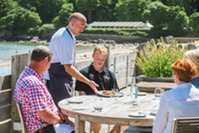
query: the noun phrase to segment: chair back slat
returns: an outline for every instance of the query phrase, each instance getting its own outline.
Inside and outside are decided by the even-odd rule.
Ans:
[[[20,107],[18,103],[16,103],[18,112],[19,114],[20,119],[21,123],[21,133],[26,133],[26,131],[23,118],[22,115],[22,113]]]
[[[172,133],[197,133],[195,132],[199,133],[199,117],[187,117],[185,118],[174,118],[173,123],[172,129]]]

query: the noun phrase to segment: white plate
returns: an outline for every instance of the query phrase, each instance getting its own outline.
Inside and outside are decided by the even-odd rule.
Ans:
[[[83,103],[83,100],[79,98],[73,97],[68,99],[68,103],[73,103],[78,104]]]
[[[121,92],[116,92],[115,91],[116,95],[107,95],[103,94],[103,91],[99,91],[98,90],[97,95],[105,97],[122,97],[124,94]],[[108,89],[107,91],[109,91]]]
[[[146,114],[142,112],[133,112],[128,114],[130,115],[128,116],[133,117],[146,117]]]

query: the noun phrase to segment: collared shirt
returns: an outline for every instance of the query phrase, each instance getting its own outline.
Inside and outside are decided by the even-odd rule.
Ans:
[[[163,94],[161,98],[159,109],[156,116],[153,126],[153,133],[170,133],[171,131],[173,120],[173,118],[184,117],[190,117],[199,116],[199,89],[195,88],[191,83],[184,83],[177,86],[177,87],[163,93]]]
[[[107,68],[103,66],[103,70],[100,72],[96,71],[93,66],[91,62],[91,65],[90,65],[87,67],[79,71],[83,74],[83,75],[89,79],[94,81],[95,82],[100,86],[96,88],[99,90],[110,90],[114,88],[119,89],[116,78],[115,77],[114,73],[113,73],[107,69]],[[92,88],[86,84],[82,82],[77,80],[76,83],[75,90],[79,91],[83,91],[88,95],[95,94]]]
[[[191,82],[196,88],[199,88],[199,77],[195,77],[197,78],[193,78]]]
[[[68,27],[63,27],[54,33],[54,34],[51,39],[49,47],[53,54],[52,63],[60,63],[61,65],[68,64],[73,64],[74,67],[76,63],[76,55],[75,36],[70,30]],[[48,70],[44,75],[44,79],[49,80],[50,80],[49,74]]]
[[[46,86],[42,76],[29,67],[26,67],[25,69],[20,76],[16,83],[16,84],[14,92],[14,97],[16,101],[17,102],[18,102],[22,111],[23,118],[28,132],[33,133],[42,128],[48,125],[50,125],[49,124],[45,122],[39,117],[37,113],[38,111],[49,110],[53,112],[58,115],[58,109],[55,105],[53,100],[50,94],[46,88]]]
[[[68,64],[73,64],[74,67],[75,65],[76,51],[75,40],[75,36],[70,30],[68,27],[64,27],[62,28],[61,28],[52,36],[49,47],[53,54],[52,63],[61,63],[61,65]],[[66,30],[67,28],[68,30],[68,31]],[[69,30],[70,34],[68,32]]]

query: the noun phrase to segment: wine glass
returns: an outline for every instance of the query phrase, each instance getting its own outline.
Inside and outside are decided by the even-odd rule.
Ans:
[[[94,111],[97,112],[101,112],[103,108],[103,99],[99,97],[96,97],[94,100],[93,105]]]
[[[164,91],[162,88],[158,87],[156,89],[155,87],[154,93],[155,99],[160,99],[161,96]]]

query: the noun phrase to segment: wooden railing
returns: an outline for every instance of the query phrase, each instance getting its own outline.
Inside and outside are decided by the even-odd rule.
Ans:
[[[23,54],[12,56],[11,63],[11,75],[0,77],[0,128],[0,132],[6,132],[4,133],[14,132],[18,132],[13,130],[13,126],[15,123],[20,121],[17,110],[15,101],[13,96],[14,92],[15,84],[19,76],[26,66],[29,64],[30,60],[30,53],[26,54]],[[108,58],[108,62],[106,62],[106,67],[110,69],[113,73],[114,72],[118,82],[119,87],[122,88],[126,87],[126,86],[130,85],[131,81],[131,78],[134,72],[135,63],[134,65],[134,63],[136,55],[134,53],[130,53],[128,54],[109,56]],[[83,60],[85,61],[78,60],[76,64],[76,68],[79,70],[89,65],[92,61],[92,59],[88,60]]]
[[[0,77],[0,117],[1,115],[0,120],[0,132],[4,133],[8,133],[10,132],[11,122],[11,75],[7,75],[9,76]]]

